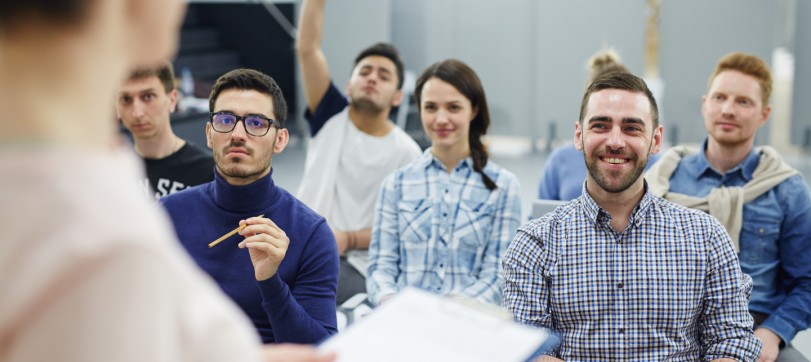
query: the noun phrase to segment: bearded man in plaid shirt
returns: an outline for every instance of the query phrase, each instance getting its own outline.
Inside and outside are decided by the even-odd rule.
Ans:
[[[503,259],[505,286],[503,303],[521,323],[557,330],[563,342],[555,349],[537,359],[541,361],[605,361],[609,360],[670,361],[755,361],[762,345],[754,336],[747,306],[752,279],[741,272],[729,235],[717,220],[704,212],[688,209],[652,195],[642,175],[651,153],[657,153],[663,140],[656,102],[644,81],[628,73],[609,73],[594,80],[584,95],[574,137],[577,148],[583,151],[588,173],[581,196],[550,213],[521,227]]]

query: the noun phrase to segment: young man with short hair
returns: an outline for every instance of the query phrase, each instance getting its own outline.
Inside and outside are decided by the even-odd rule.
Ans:
[[[178,99],[172,66],[170,62],[163,62],[159,66],[140,68],[131,72],[127,80],[119,90],[116,98],[116,112],[123,125],[128,129],[133,138],[135,151],[145,162],[147,178],[143,179],[145,192],[157,198],[213,180],[213,161],[209,151],[175,135],[171,125],[170,115],[175,109]]]
[[[574,139],[578,149],[583,151],[588,173],[580,197],[521,227],[503,259],[505,281],[504,304],[521,323],[558,330],[563,340],[560,347],[541,360],[636,360],[653,361],[674,360],[753,361],[759,353],[761,344],[752,333],[752,318],[747,312],[747,293],[752,281],[742,274],[727,233],[716,219],[707,214],[672,203],[651,193],[642,175],[651,153],[657,153],[663,140],[656,102],[644,81],[628,73],[610,73],[597,78],[584,93]]]
[[[304,202],[327,219],[335,235],[342,258],[338,303],[342,302],[353,295],[365,291],[365,276],[376,198],[384,178],[397,169],[411,163],[421,155],[420,149],[414,140],[388,119],[390,110],[404,101],[401,89],[404,79],[403,64],[396,49],[389,44],[379,43],[366,48],[355,58],[355,65],[345,89],[347,96],[341,93],[332,81],[325,56],[321,46],[325,0],[305,0],[302,5],[296,47],[302,75],[307,108],[305,118],[309,121],[311,137],[308,147],[304,174],[297,195]]]
[[[808,236],[811,232],[811,198],[808,186],[799,173],[784,162],[776,150],[769,147],[753,147],[757,131],[767,120],[771,109],[769,102],[772,85],[771,72],[763,60],[751,54],[735,52],[722,57],[709,80],[707,94],[702,97],[702,113],[708,136],[701,149],[674,147],[664,154],[661,161],[652,167],[647,175],[653,193],[672,201],[708,212],[722,222],[732,237],[743,272],[750,275],[754,283],[749,308],[755,322],[755,334],[763,343],[763,351],[759,361],[808,361],[790,344],[796,333],[808,328],[811,322],[811,249]]]
[[[211,117],[205,128],[208,145],[212,149],[216,168],[215,181],[165,197],[162,201],[172,220],[181,243],[197,262],[243,310],[251,320],[265,343],[289,342],[314,344],[337,332],[335,297],[337,285],[339,261],[334,238],[325,220],[283,189],[275,185],[272,176],[272,158],[286,147],[289,135],[285,125],[287,110],[281,90],[272,78],[255,70],[237,69],[223,75],[216,81],[210,96]],[[237,226],[245,227],[234,236],[213,247],[208,245]]]

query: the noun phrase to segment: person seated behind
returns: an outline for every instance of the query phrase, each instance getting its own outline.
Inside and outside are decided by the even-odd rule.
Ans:
[[[295,342],[300,343],[316,343],[337,332],[335,297],[338,275],[338,255],[334,238],[324,218],[313,211],[273,182],[271,166],[273,155],[282,152],[288,141],[288,130],[284,127],[287,110],[281,90],[272,78],[256,70],[238,69],[222,75],[214,84],[209,100],[211,116],[205,130],[208,146],[214,150],[215,181],[162,198],[162,202],[173,222],[181,243],[197,262],[243,310],[252,321],[265,343]],[[207,245],[238,225],[244,227],[238,234],[213,247]]]
[[[582,151],[578,150],[575,143],[557,146],[546,159],[539,184],[538,198],[542,199],[567,201],[577,198],[581,195],[582,183],[586,178],[586,167],[583,161]],[[630,72],[621,62],[619,55],[613,50],[609,49],[598,52],[589,59],[588,66],[590,72],[586,86],[600,75],[611,72]],[[651,156],[647,167],[652,166],[659,157],[658,153]]]
[[[325,55],[321,46],[325,0],[305,0],[301,5],[299,33],[295,43],[301,71],[307,107],[305,118],[310,126],[311,138],[309,142],[303,177],[297,195],[303,202],[325,217],[333,230],[341,257],[341,265],[337,303],[341,304],[353,295],[365,292],[365,272],[368,265],[368,249],[377,193],[384,178],[397,169],[419,158],[421,151],[415,141],[388,119],[391,108],[400,104],[403,97],[402,90],[404,67],[397,50],[389,44],[378,43],[365,49],[356,57],[353,70],[345,90],[349,98],[342,94],[332,82]]]
[[[0,2],[0,106],[5,110],[0,120],[0,166],[6,171],[0,179],[0,337],[0,360],[7,362],[40,361],[217,361],[328,362],[336,356],[320,356],[309,346],[262,346],[248,320],[193,262],[179,246],[166,216],[154,203],[144,198],[133,180],[144,178],[141,162],[121,141],[106,106],[131,68],[158,63],[174,54],[185,1],[158,0],[93,1],[89,0],[5,0]]]
[[[384,182],[378,198],[372,235],[367,283],[369,298],[374,304],[380,304],[407,286],[414,286],[441,294],[459,294],[485,302],[500,304],[502,289],[500,260],[520,222],[521,204],[519,183],[515,175],[488,160],[488,154],[480,138],[486,133],[490,120],[487,102],[480,80],[473,70],[461,61],[450,59],[430,65],[418,79],[415,94],[423,126],[432,141],[432,147],[426,150],[420,159],[388,176]]]
[[[763,60],[751,54],[735,52],[722,57],[710,78],[706,95],[702,97],[702,113],[708,136],[700,150],[676,146],[664,154],[660,163],[649,170],[647,176],[652,192],[674,202],[706,211],[720,219],[733,237],[742,271],[752,277],[754,285],[748,309],[755,319],[755,335],[762,340],[764,346],[760,361],[808,361],[790,343],[797,333],[808,328],[811,321],[811,251],[808,244],[808,236],[811,232],[811,198],[808,186],[799,173],[784,162],[776,150],[769,147],[753,147],[757,129],[767,121],[771,108],[768,104],[772,87],[771,72]]]
[[[614,72],[599,76],[585,92],[581,105],[580,120],[575,129],[574,140],[583,153],[588,172],[580,197],[521,227],[503,259],[505,284],[504,303],[518,321],[529,325],[554,329],[562,336],[562,344],[548,355],[546,360],[641,360],[645,361],[688,360],[754,361],[762,345],[753,334],[751,317],[746,308],[751,279],[742,274],[728,234],[720,223],[710,215],[672,203],[651,193],[642,175],[650,154],[658,152],[662,141],[662,126],[658,124],[658,111],[656,102],[644,81],[630,73]]]
[[[146,168],[146,178],[142,181],[145,192],[156,199],[189,187],[212,181],[214,164],[210,152],[175,135],[171,125],[170,116],[177,104],[178,93],[175,87],[175,77],[171,63],[164,61],[157,66],[142,67],[131,72],[127,80],[117,93],[115,105],[116,112],[121,122],[131,134],[134,142],[134,150],[144,161]]]

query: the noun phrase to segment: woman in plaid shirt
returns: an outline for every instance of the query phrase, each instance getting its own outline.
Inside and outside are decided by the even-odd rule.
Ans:
[[[367,286],[369,297],[374,304],[381,303],[408,285],[442,294],[458,294],[489,303],[500,303],[502,291],[500,260],[521,221],[520,185],[515,175],[488,161],[488,155],[481,138],[486,132],[490,119],[485,95],[480,80],[473,70],[461,61],[450,59],[430,65],[418,79],[415,94],[425,132],[431,137],[432,145],[418,160],[390,175],[384,182],[377,201],[371,242]]]

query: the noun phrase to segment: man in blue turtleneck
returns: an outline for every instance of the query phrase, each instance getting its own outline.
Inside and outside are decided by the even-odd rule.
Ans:
[[[242,309],[253,322],[265,343],[316,343],[337,332],[335,304],[339,265],[339,259],[333,234],[324,219],[273,182],[271,165],[273,154],[282,152],[288,142],[288,131],[283,127],[287,109],[281,90],[271,77],[254,70],[237,69],[220,77],[213,87],[210,98],[211,119],[206,126],[207,145],[212,148],[215,165],[215,181],[162,198],[162,202],[172,219],[181,242],[196,261]],[[238,226],[244,226],[239,233],[210,248],[208,244]]]

